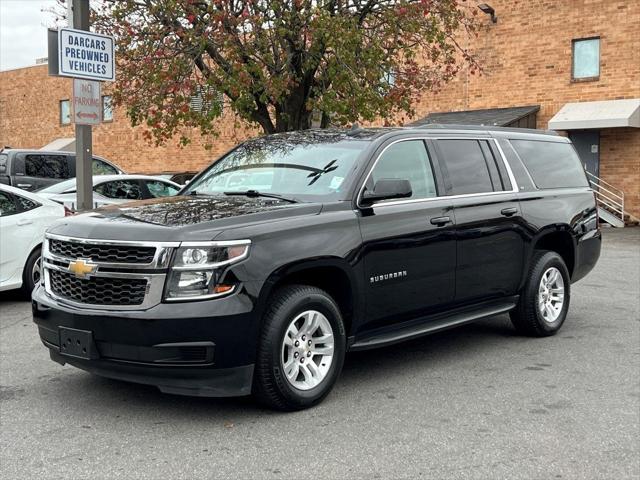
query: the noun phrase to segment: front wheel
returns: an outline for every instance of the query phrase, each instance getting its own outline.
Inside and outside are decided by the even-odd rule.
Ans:
[[[291,285],[279,289],[270,301],[264,320],[256,364],[254,383],[254,393],[258,399],[270,407],[287,411],[305,409],[317,404],[328,395],[335,383],[342,369],[346,347],[346,334],[340,310],[333,299],[324,291],[315,287],[300,285]]]
[[[24,296],[30,298],[33,290],[40,281],[41,275],[41,251],[39,247],[29,255],[23,270],[23,279],[22,292]]]
[[[518,332],[526,335],[539,337],[554,335],[561,327],[565,320],[569,306],[570,298],[570,278],[568,270],[561,256],[551,251],[536,251],[532,259],[528,279],[522,292],[517,306],[510,314],[512,322]]]

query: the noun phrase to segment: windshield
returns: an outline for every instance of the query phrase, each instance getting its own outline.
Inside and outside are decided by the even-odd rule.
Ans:
[[[71,178],[73,179],[66,180],[49,186],[45,188],[38,191],[38,193],[52,194],[56,194],[63,193],[72,188],[75,192],[76,182],[76,178]]]
[[[183,190],[181,194],[206,194],[210,195],[238,193],[250,191],[286,197],[304,201],[328,201],[338,199],[345,180],[355,166],[358,158],[368,143],[360,139],[354,139],[343,133],[324,133],[307,131],[298,133],[260,138],[244,143],[214,164],[200,177],[193,181]]]

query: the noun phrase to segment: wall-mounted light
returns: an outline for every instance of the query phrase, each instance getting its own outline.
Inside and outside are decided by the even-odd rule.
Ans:
[[[488,15],[490,15],[491,20],[493,23],[497,23],[497,17],[495,13],[495,9],[489,5],[485,3],[478,5],[478,8],[483,12]]]

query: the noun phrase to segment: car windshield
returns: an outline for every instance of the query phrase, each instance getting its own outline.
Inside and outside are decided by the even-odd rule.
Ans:
[[[343,133],[308,132],[298,133],[259,138],[244,143],[211,166],[204,174],[190,183],[181,193],[186,194],[210,195],[250,193],[276,195],[303,201],[328,201],[338,199],[345,179],[353,169],[361,153],[367,145],[368,141],[352,138]]]
[[[76,178],[71,179],[56,183],[38,191],[38,193],[53,194],[57,194],[66,192],[67,190],[72,189],[75,191],[76,183]]]

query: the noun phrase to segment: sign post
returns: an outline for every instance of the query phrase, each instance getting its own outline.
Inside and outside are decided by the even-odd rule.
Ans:
[[[89,31],[90,6],[88,0],[72,0],[69,15],[69,26],[74,28],[62,28],[57,31],[49,30],[48,39],[49,63],[49,75],[70,77],[74,78],[73,89],[73,119],[75,124],[77,204],[78,211],[93,209],[92,186],[92,125],[99,125],[102,119],[102,106],[99,81],[115,81],[114,38],[109,36],[96,34]]]
[[[76,160],[77,208],[81,211],[91,210],[93,208],[92,183],[92,136],[91,125],[78,124],[77,121],[75,125],[76,149]],[[89,0],[73,0],[73,27],[79,30],[89,30]],[[59,41],[59,52],[62,52],[63,46]],[[60,55],[59,57],[59,67],[61,72],[63,70],[60,64]]]

